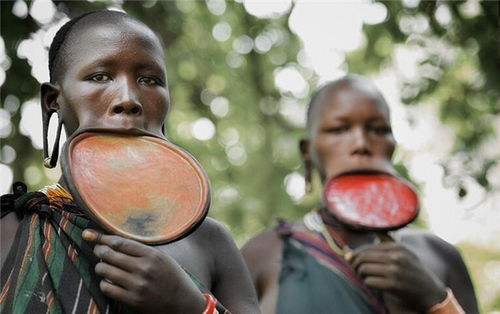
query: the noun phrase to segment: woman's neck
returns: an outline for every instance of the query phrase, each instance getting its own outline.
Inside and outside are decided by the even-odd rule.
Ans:
[[[69,191],[68,184],[67,185],[66,181],[62,175],[58,181],[58,184],[62,186],[65,190]]]
[[[377,236],[376,233],[368,231],[355,230],[341,222],[335,217],[325,212],[323,208],[319,210],[319,213],[327,230],[332,236],[336,235],[340,236],[347,246],[353,249],[366,244],[370,244],[374,242]]]

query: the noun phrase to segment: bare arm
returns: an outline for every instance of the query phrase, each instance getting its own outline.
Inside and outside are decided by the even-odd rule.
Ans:
[[[379,289],[395,297],[409,309],[420,311],[424,311],[432,306],[441,302],[446,296],[445,287],[450,288],[466,313],[478,313],[477,304],[471,282],[467,271],[460,256],[454,247],[434,235],[417,230],[406,232],[402,239],[402,243],[390,242],[364,246],[354,251],[351,262],[353,266],[368,287]]]
[[[239,251],[226,228],[216,221],[211,219],[210,234],[203,239],[207,242],[206,247],[211,248],[215,263],[215,271],[212,289],[213,293],[226,308],[233,313],[260,313],[256,294],[247,268]]]
[[[281,268],[281,264],[282,244],[280,239],[275,230],[269,229],[251,239],[242,247],[241,251],[249,270],[256,289],[262,313],[269,314],[275,313],[278,294],[278,279]]]
[[[20,223],[17,218],[15,213],[8,214],[0,220],[1,243],[0,248],[0,257],[1,263],[0,270],[3,265],[7,257],[11,247],[15,238],[16,232],[18,227]]]
[[[460,254],[456,248],[436,236],[428,236],[427,239],[429,246],[433,248],[434,251],[439,252],[443,261],[445,261],[447,268],[447,272],[444,284],[452,290],[456,298],[466,313],[479,313],[477,301],[471,279],[466,266]]]

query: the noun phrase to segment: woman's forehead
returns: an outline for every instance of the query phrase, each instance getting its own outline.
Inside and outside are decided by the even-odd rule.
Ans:
[[[378,93],[374,93],[367,89],[349,85],[346,85],[326,92],[318,107],[320,107],[315,117],[317,119],[328,116],[330,119],[332,116],[347,117],[347,118],[351,115],[355,115],[361,111],[370,111],[368,113],[372,116],[379,116],[388,121],[389,119],[389,109],[384,99],[382,99]]]
[[[116,50],[132,47],[137,53],[141,52],[145,52],[153,57],[158,62],[164,63],[164,53],[159,40],[153,32],[146,26],[133,20],[127,20],[123,19],[121,20],[112,22],[103,22],[99,21],[94,24],[88,23],[71,32],[70,36],[67,40],[65,52],[65,57],[73,62],[77,62],[83,59],[89,59],[89,57],[94,57],[111,53],[116,53]]]
[[[96,23],[86,23],[80,28],[78,24],[78,29],[70,33],[70,43],[75,44],[84,41],[95,42],[97,41],[104,45],[105,40],[127,40],[131,38],[143,38],[144,43],[162,50],[161,44],[158,38],[150,28],[143,24],[131,19],[121,19],[116,21],[96,21]]]

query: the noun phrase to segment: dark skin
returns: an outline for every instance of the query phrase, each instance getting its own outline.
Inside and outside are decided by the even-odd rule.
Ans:
[[[377,235],[371,232],[353,231],[338,221],[334,226],[328,226],[330,232],[338,233],[350,247],[356,247],[349,261],[366,286],[383,291],[385,303],[390,313],[413,313],[424,312],[432,306],[441,302],[446,296],[446,287],[450,288],[466,313],[478,313],[477,303],[470,278],[460,255],[455,248],[437,237],[424,231],[408,228],[403,228],[391,234],[397,241],[372,244]],[[321,104],[312,112],[308,139],[301,141],[300,148],[303,158],[311,161],[320,174],[322,181],[342,172],[350,170],[368,169],[390,171],[390,160],[395,146],[395,142],[391,131],[388,106],[367,86],[358,86],[346,84],[332,91],[327,91]],[[269,229],[249,240],[241,250],[249,268],[256,288],[263,313],[275,313],[279,287],[278,278],[281,268],[282,242],[275,230]],[[293,226],[302,231],[310,232],[300,221]]]
[[[160,42],[149,28],[131,19],[119,19],[108,22],[88,23],[80,26],[78,32],[72,32],[70,38],[72,45],[69,50],[64,74],[53,83],[42,84],[42,110],[55,109],[63,119],[68,137],[80,128],[97,127],[132,134],[151,134],[163,138],[162,125],[169,108],[169,96],[167,88],[164,55]],[[100,288],[105,295],[126,305],[141,313],[202,313],[207,303],[200,291],[180,265],[186,268],[202,282],[227,309],[234,313],[260,313],[250,277],[239,252],[228,231],[219,222],[207,217],[198,229],[185,238],[171,244],[152,247],[120,236],[102,234],[95,230],[85,230],[82,235],[84,239],[95,244],[94,254],[101,260],[95,267],[96,273],[102,277]],[[13,241],[2,243],[2,257],[6,255]]]

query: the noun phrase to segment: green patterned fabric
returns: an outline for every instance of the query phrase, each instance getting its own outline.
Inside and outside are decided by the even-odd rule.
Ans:
[[[1,276],[0,313],[125,313],[129,311],[109,301],[101,292],[98,286],[100,280],[93,270],[97,261],[92,252],[92,248],[87,242],[82,240],[81,233],[87,227],[97,228],[73,205],[71,197],[60,186],[55,186],[46,194],[38,192],[24,194],[22,198],[16,200],[18,208],[22,208],[24,213],[13,244],[2,269]]]
[[[279,288],[276,314],[301,314],[305,313],[324,314],[341,313],[358,314],[365,314],[386,313],[385,308],[376,294],[365,286],[342,256],[336,254],[320,236],[311,233],[294,230],[288,223],[284,223],[276,228],[282,239],[283,247],[281,269],[279,280]]]
[[[22,218],[14,241],[1,272],[0,313],[30,314],[41,313],[70,313],[74,314],[95,313],[133,313],[130,309],[110,300],[103,295],[99,287],[100,279],[93,270],[98,261],[93,252],[93,246],[82,239],[82,231],[87,228],[100,229],[97,225],[88,219],[74,203],[70,194],[57,184],[43,189],[43,192],[24,193],[13,200],[9,198],[8,203],[3,201],[8,198],[2,198],[2,205],[11,206],[10,210],[2,207],[2,217],[6,216],[9,212],[16,212]],[[202,293],[210,293],[197,278],[186,269],[184,269]],[[222,314],[230,313],[217,301],[217,311]]]

